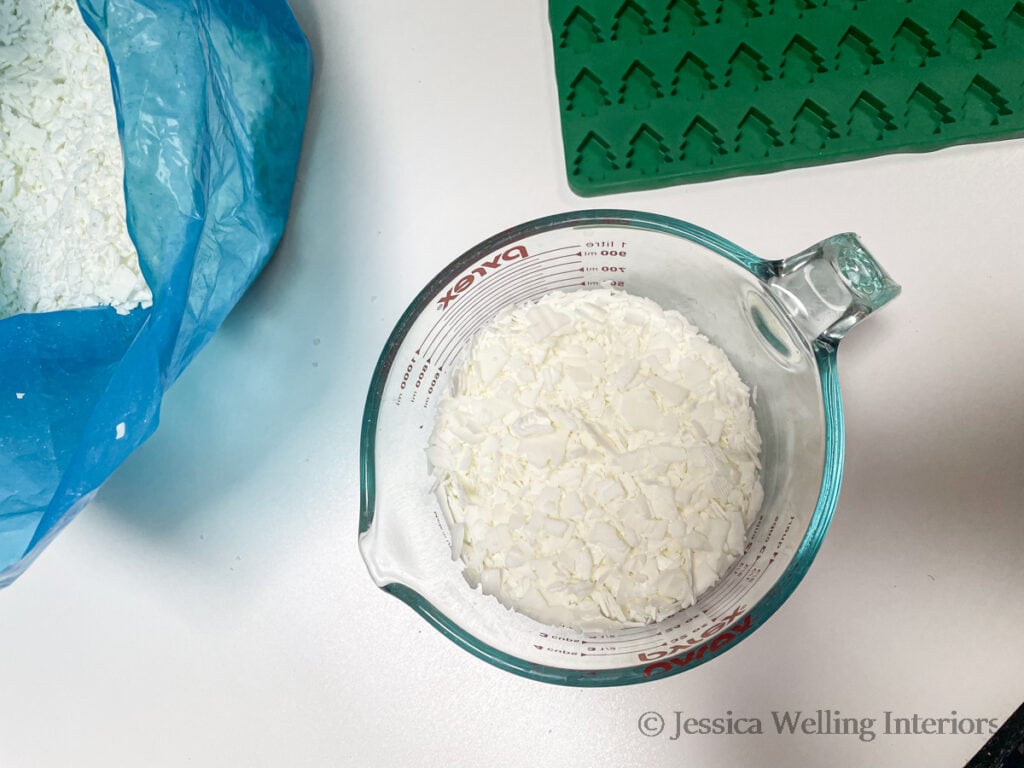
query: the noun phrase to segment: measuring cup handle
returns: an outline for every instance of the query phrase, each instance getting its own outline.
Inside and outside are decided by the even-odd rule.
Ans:
[[[897,296],[902,291],[853,233],[845,233],[833,236],[791,257],[775,262],[775,274],[767,280],[769,289],[788,311],[797,326],[809,342],[820,341],[834,345],[858,322]]]

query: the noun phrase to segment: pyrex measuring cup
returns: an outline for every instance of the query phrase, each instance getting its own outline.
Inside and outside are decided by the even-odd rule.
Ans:
[[[899,289],[852,234],[838,235],[782,261],[765,261],[701,228],[662,216],[628,211],[588,211],[548,217],[508,230],[478,245],[449,265],[414,299],[389,338],[373,377],[364,414],[361,450],[362,499],[358,544],[372,578],[458,644],[497,666],[534,679],[573,685],[617,685],[659,678],[697,666],[735,645],[762,624],[794,590],[815,556],[836,507],[842,470],[844,429],[836,367],[837,343],[853,325],[898,294]],[[476,331],[503,307],[556,290],[577,290],[609,284],[681,312],[724,351],[754,393],[754,411],[762,438],[762,480],[765,496],[761,511],[748,531],[747,547],[728,572],[693,605],[656,624],[595,633],[544,625],[500,605],[496,599],[470,587],[451,553],[450,533],[433,491],[426,454],[437,405],[461,353]]]

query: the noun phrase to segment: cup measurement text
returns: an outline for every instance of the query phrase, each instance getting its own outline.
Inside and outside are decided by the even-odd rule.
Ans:
[[[428,374],[431,364],[427,362],[420,364],[419,360],[414,356],[407,365],[402,375],[399,385],[399,392],[395,401],[396,406],[401,403],[407,390],[412,389],[414,399],[417,392],[425,386],[427,395],[432,395],[441,375],[441,370],[437,368],[429,379]]]
[[[601,285],[621,288],[625,285],[624,280],[619,279],[626,271],[626,266],[621,264],[606,264],[585,264],[582,270],[591,278],[601,276],[600,280],[588,279],[584,284],[588,286],[597,286]],[[584,260],[624,258],[628,256],[627,241],[585,241],[581,254]]]

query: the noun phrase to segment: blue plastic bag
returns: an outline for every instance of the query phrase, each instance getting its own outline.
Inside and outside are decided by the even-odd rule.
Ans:
[[[154,298],[152,307],[123,316],[108,308],[17,315],[0,321],[0,588],[12,582],[67,523],[91,500],[99,486],[156,429],[162,395],[210,338],[272,254],[283,231],[291,199],[312,79],[311,47],[284,0],[78,0],[84,18],[108,52],[124,158],[127,223]]]

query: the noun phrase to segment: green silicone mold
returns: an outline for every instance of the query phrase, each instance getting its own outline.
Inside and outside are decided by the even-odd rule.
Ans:
[[[1024,135],[1024,0],[704,0],[549,0],[567,174],[572,188],[581,195],[633,190],[847,160],[895,152],[926,151],[957,144]]]

